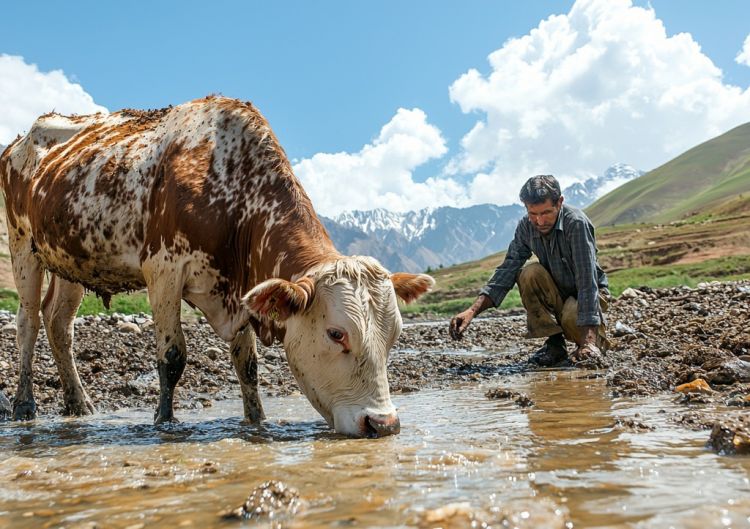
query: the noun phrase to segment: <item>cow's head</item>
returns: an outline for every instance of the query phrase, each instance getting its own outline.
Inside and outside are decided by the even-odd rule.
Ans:
[[[400,334],[402,323],[396,300],[397,296],[408,302],[418,298],[434,284],[433,278],[423,274],[389,273],[372,258],[355,256],[342,258],[321,266],[298,280],[270,279],[254,287],[243,299],[251,312],[267,326],[281,326],[285,327],[284,344],[290,367],[303,391],[312,404],[338,433],[356,436],[380,436],[397,433],[400,427],[398,417],[390,398],[386,369],[388,353]]]

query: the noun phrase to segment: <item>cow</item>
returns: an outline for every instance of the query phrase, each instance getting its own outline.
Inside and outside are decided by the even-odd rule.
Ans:
[[[245,420],[256,425],[265,418],[258,390],[256,335],[265,344],[282,341],[290,367],[305,396],[336,432],[353,436],[383,436],[399,432],[399,419],[390,398],[386,369],[388,352],[398,338],[402,324],[396,297],[410,303],[431,288],[435,280],[425,274],[389,273],[374,258],[342,255],[336,250],[267,121],[251,103],[216,95],[160,110],[123,110],[108,114],[65,116],[52,113],[39,117],[25,136],[17,138],[0,156],[0,176],[5,200],[13,276],[18,291],[17,342],[20,352],[19,380],[12,413],[15,420],[35,418],[31,360],[42,320],[60,376],[66,415],[86,415],[96,411],[81,383],[72,354],[73,320],[86,289],[100,295],[106,304],[114,293],[146,288],[153,313],[160,392],[154,423],[174,422],[173,395],[186,363],[186,346],[181,327],[181,299],[201,311],[218,336],[230,343],[230,354],[241,388]],[[43,272],[50,272],[49,286],[42,300]]]

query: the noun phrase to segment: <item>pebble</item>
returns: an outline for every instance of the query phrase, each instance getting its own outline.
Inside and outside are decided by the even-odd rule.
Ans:
[[[138,334],[142,332],[139,326],[135,323],[128,321],[118,321],[116,325],[118,329],[122,332]]]
[[[618,320],[615,324],[613,334],[616,337],[620,337],[629,334],[633,334],[637,331],[631,327],[625,324]]]
[[[641,297],[643,294],[642,292],[636,289],[632,288],[626,288],[622,293],[620,297],[626,299],[632,299]]]
[[[208,347],[204,352],[207,357],[215,361],[219,356],[223,354],[223,352],[220,348],[216,347]]]
[[[699,378],[691,382],[683,384],[675,387],[675,392],[684,393],[682,394],[694,393],[709,394],[714,392],[709,385],[705,380]]]
[[[707,446],[720,454],[729,455],[750,454],[750,421],[742,418],[736,419],[727,419],[716,422],[713,427],[711,433]]]
[[[4,325],[0,328],[0,332],[5,333],[12,334],[16,333],[17,329],[16,324],[11,322]]]
[[[293,517],[299,511],[303,504],[298,491],[279,481],[272,480],[263,483],[252,490],[250,494],[242,506],[222,514],[223,519],[272,520],[276,522]]]

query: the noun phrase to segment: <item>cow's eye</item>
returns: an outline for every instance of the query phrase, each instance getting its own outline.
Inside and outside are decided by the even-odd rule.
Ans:
[[[336,342],[341,342],[344,338],[344,333],[341,331],[337,329],[332,328],[327,330],[327,333],[330,339]]]

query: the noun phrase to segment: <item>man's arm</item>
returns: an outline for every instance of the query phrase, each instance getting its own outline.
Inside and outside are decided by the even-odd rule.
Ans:
[[[519,272],[524,263],[529,259],[532,253],[528,243],[528,222],[524,223],[523,218],[517,226],[514,238],[509,246],[503,263],[497,267],[493,275],[487,283],[481,290],[479,295],[471,307],[455,316],[450,322],[449,331],[453,339],[460,339],[473,318],[488,308],[499,306],[507,294],[513,287]]]

